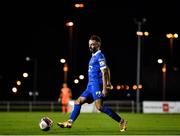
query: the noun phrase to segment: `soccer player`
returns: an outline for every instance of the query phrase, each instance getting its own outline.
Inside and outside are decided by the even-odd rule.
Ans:
[[[72,97],[72,93],[70,88],[68,87],[67,83],[63,83],[63,86],[60,91],[59,99],[57,99],[61,102],[62,108],[62,112],[65,113],[66,113],[70,111],[69,102]]]
[[[71,128],[73,123],[77,118],[79,116],[82,104],[87,103],[92,103],[94,100],[96,108],[100,111],[108,115],[117,122],[119,123],[120,129],[121,132],[126,131],[127,127],[127,121],[126,121],[116,113],[108,107],[103,105],[103,101],[106,96],[108,95],[108,91],[113,88],[110,81],[110,72],[109,68],[106,63],[106,60],[104,55],[101,51],[100,49],[101,45],[101,39],[100,37],[96,35],[92,35],[89,40],[89,47],[90,51],[92,54],[92,56],[89,62],[88,73],[88,82],[87,87],[85,90],[75,102],[74,108],[68,121],[63,122],[59,122],[56,124],[62,128]]]

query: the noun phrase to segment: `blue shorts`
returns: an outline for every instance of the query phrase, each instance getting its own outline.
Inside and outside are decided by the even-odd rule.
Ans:
[[[81,95],[81,97],[85,97],[87,102],[87,103],[91,103],[96,100],[98,99],[102,99],[103,98],[102,93],[102,85],[97,83],[90,83],[92,84],[88,84],[86,89]]]

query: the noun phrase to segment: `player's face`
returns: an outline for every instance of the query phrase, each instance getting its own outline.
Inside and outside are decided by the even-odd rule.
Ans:
[[[100,47],[98,42],[94,40],[89,40],[89,48],[91,53],[94,53],[99,50],[99,46]]]

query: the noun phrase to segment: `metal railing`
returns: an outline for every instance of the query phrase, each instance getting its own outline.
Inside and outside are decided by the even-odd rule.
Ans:
[[[109,101],[104,101],[104,105],[106,105],[112,109],[113,110],[117,112],[123,112],[121,111],[128,112],[133,112],[134,114],[135,110],[135,102],[133,101],[122,101],[113,100]]]
[[[8,111],[6,112],[15,111],[30,111],[28,112],[37,111],[61,111],[61,104],[59,102],[55,101],[34,101],[36,102],[28,101],[0,101],[0,111]],[[104,101],[104,104],[111,108],[113,110],[117,112],[135,112],[135,105],[134,101],[124,101],[113,100],[109,101]]]

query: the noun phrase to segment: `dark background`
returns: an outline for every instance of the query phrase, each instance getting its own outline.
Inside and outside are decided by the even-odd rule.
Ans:
[[[137,39],[136,32],[138,28],[134,20],[140,20],[144,17],[147,21],[142,25],[142,31],[148,31],[150,35],[142,38],[141,53],[141,83],[143,87],[140,94],[140,100],[162,100],[162,73],[161,71],[162,65],[157,64],[157,59],[161,58],[165,59],[167,63],[166,100],[179,100],[180,93],[179,92],[180,75],[179,70],[180,64],[179,59],[180,55],[180,43],[179,39],[174,39],[173,50],[173,60],[170,59],[170,43],[166,36],[167,33],[180,33],[180,25],[179,16],[180,10],[178,0],[168,1],[146,1],[140,0],[130,1],[120,1],[116,0],[110,1],[105,1],[87,0],[83,1],[75,0],[63,0],[56,2],[31,2],[1,2],[1,36],[0,59],[0,100],[32,100],[28,93],[29,91],[33,91],[33,74],[34,60],[38,61],[37,74],[37,91],[40,93],[36,100],[57,100],[59,96],[59,91],[63,82],[63,65],[59,62],[60,58],[68,58],[71,54],[71,66],[69,72],[68,83],[73,92],[73,99],[77,98],[85,88],[87,83],[87,72],[88,62],[91,55],[88,49],[88,39],[93,34],[99,35],[102,39],[102,50],[106,57],[109,66],[111,70],[112,80],[112,84],[116,86],[118,84],[130,86],[130,90],[114,90],[109,94],[109,99],[128,100],[135,100],[137,92],[132,90],[132,86],[136,83],[137,47]],[[69,30],[65,24],[68,21],[74,21],[73,32],[72,47],[70,47]],[[19,90],[15,95],[11,90],[17,79],[22,80],[22,84],[19,88]],[[77,84],[73,84],[73,79],[77,78],[79,74],[84,74],[86,79]],[[85,8],[81,9],[77,9],[72,6],[77,2],[84,2]],[[25,70],[30,73],[29,79],[23,79],[22,74]],[[32,57],[32,61],[28,62],[24,61],[26,56]]]

